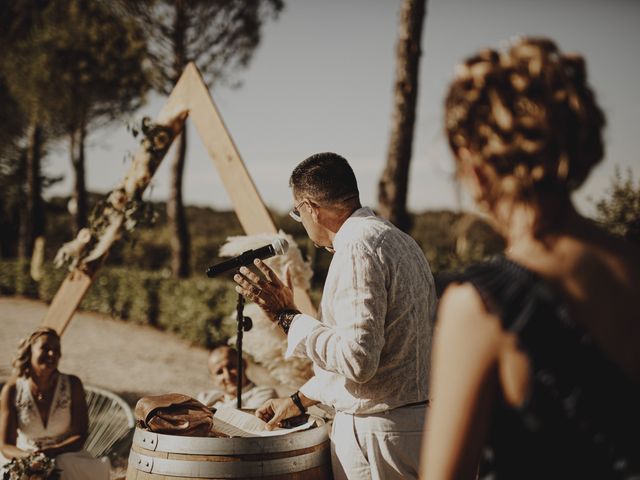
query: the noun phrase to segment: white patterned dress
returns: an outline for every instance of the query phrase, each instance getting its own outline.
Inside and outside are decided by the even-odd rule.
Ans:
[[[18,448],[29,451],[33,451],[51,446],[69,437],[71,426],[71,383],[68,375],[60,374],[55,389],[49,413],[47,424],[44,424],[31,391],[28,377],[19,377],[16,381],[16,393],[15,402],[18,424],[18,434],[16,444]],[[56,457],[56,465],[61,471],[61,480],[109,480],[109,463],[92,457],[88,452],[82,450],[77,452],[62,453]],[[8,461],[0,456],[0,467]]]

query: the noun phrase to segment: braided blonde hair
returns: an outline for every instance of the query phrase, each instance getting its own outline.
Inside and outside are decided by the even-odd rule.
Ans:
[[[12,363],[13,373],[16,377],[20,377],[29,376],[30,372],[32,346],[35,342],[36,339],[44,335],[50,335],[60,339],[60,337],[56,330],[48,327],[39,327],[27,337],[20,340],[16,354]]]
[[[491,191],[486,194],[491,200],[504,193],[511,193],[516,198],[529,200],[544,192],[567,194],[582,185],[592,168],[602,159],[604,151],[602,135],[605,119],[586,80],[585,60],[577,54],[561,54],[553,41],[545,38],[519,38],[505,53],[486,48],[457,67],[457,74],[449,89],[445,104],[445,128],[450,146],[457,158],[461,148],[468,150],[476,164],[490,166],[498,180]]]

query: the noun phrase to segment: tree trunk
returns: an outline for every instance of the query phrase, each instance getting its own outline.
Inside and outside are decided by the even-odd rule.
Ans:
[[[167,210],[171,239],[171,268],[174,276],[182,278],[189,276],[190,272],[189,257],[190,245],[190,241],[182,195],[183,174],[187,145],[186,128],[177,139],[178,144],[176,154],[173,159],[171,167],[171,185],[170,196],[167,203]]]
[[[387,163],[380,180],[378,198],[379,204],[378,209],[380,214],[405,231],[410,228],[410,219],[406,208],[410,162],[411,158],[418,86],[419,61],[421,53],[421,39],[426,7],[426,0],[404,0],[401,9],[399,35],[396,50],[396,74],[392,128],[387,157]]]
[[[44,234],[45,221],[44,204],[42,199],[41,170],[42,130],[40,126],[36,121],[32,121],[28,129],[28,144],[26,158],[26,195],[25,214],[21,222],[20,231],[20,240],[19,257],[23,259],[30,259],[32,252],[34,243],[36,238]]]
[[[88,210],[87,199],[85,165],[85,152],[84,145],[86,134],[84,123],[83,123],[70,134],[70,142],[71,160],[74,171],[75,179],[73,198],[75,202],[75,212],[74,212],[76,232],[87,225]]]
[[[6,210],[6,216],[0,228],[2,232],[1,238],[0,257],[9,258],[14,258],[21,254],[21,226],[26,219],[26,210],[24,207],[24,202],[11,202]],[[21,209],[20,205],[23,205]]]
[[[24,147],[17,152],[14,160],[17,164],[9,178],[12,188],[7,185],[3,188],[10,188],[10,195],[0,195],[3,199],[5,203],[2,209],[3,221],[0,227],[0,236],[2,244],[0,255],[4,258],[14,258],[21,255],[21,231],[22,233],[21,225],[25,223],[26,218],[25,183],[26,161],[27,149]]]
[[[0,195],[0,259],[5,258],[9,258],[10,256],[11,235],[12,225],[9,218],[5,218],[5,214],[6,208],[4,199],[2,195]]]
[[[172,274],[176,277],[187,277],[190,273],[189,259],[190,255],[190,242],[182,194],[183,175],[187,145],[187,131],[186,126],[177,140],[178,144],[177,150],[171,166],[171,179],[170,196],[167,203],[167,214],[171,237],[171,266]],[[175,82],[179,78],[186,64],[185,41],[185,36],[188,25],[188,17],[183,0],[176,0],[174,5],[175,13],[173,27],[174,69]]]

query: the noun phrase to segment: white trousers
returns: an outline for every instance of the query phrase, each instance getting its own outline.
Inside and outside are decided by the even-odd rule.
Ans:
[[[419,405],[399,408],[377,414],[355,415],[338,412],[334,418],[331,437],[332,470],[335,480],[352,480],[369,479],[373,480],[404,479],[417,479],[419,466],[421,440],[427,405]]]

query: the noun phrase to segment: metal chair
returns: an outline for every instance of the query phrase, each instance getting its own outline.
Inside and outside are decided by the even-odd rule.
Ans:
[[[131,408],[121,397],[107,390],[91,386],[85,386],[86,399],[89,419],[88,436],[84,448],[95,457],[107,455],[112,447],[130,433],[134,427],[135,421]]]
[[[84,385],[85,390],[89,421],[88,430],[88,436],[84,448],[96,458],[109,454],[112,447],[118,442],[131,433],[135,425],[134,415],[129,405],[120,397],[114,393],[104,389]],[[0,380],[0,390],[5,382]]]

